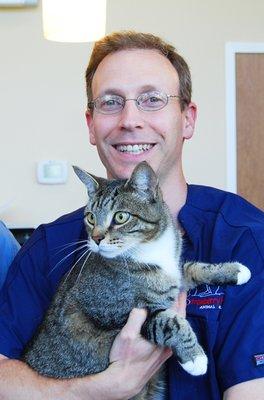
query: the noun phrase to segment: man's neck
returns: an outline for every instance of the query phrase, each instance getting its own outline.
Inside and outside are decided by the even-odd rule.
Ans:
[[[176,177],[170,177],[163,182],[160,182],[160,184],[163,195],[164,200],[168,206],[172,215],[177,218],[179,212],[186,202],[187,194],[187,184],[182,172]]]

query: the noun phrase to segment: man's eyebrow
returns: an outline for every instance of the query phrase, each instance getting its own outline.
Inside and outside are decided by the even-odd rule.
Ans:
[[[125,97],[124,91],[122,89],[118,88],[111,87],[102,91],[99,95],[99,97],[106,95],[110,95],[114,94],[119,95],[123,97]],[[148,84],[141,87],[137,88],[137,91],[138,95],[149,91],[160,90],[156,85],[155,85]]]
[[[157,85],[147,84],[149,85],[144,85],[144,86],[140,88],[140,92],[142,93],[150,91],[154,91],[159,90],[161,89],[156,86]]]
[[[103,90],[99,95],[100,97],[106,95],[114,94],[118,95],[123,96],[122,91],[120,89],[114,88],[110,88]]]

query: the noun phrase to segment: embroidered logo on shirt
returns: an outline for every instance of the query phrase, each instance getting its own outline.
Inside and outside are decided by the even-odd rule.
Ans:
[[[264,354],[257,354],[252,357],[254,357],[255,365],[257,366],[264,365]]]
[[[198,306],[199,309],[221,309],[224,299],[224,292],[222,291],[220,286],[211,286],[206,284],[206,285],[199,286],[198,288],[191,290],[188,292],[187,301],[187,306],[193,305],[194,306]]]

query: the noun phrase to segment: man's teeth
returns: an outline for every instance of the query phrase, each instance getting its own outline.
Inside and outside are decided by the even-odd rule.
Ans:
[[[136,144],[134,145],[117,145],[116,148],[118,151],[123,152],[137,154],[139,154],[143,152],[148,150],[153,147],[153,144]]]

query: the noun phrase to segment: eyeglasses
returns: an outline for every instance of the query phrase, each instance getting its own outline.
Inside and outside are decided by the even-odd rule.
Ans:
[[[181,98],[177,95],[168,95],[162,92],[156,91],[150,91],[140,95],[135,99],[125,98],[119,95],[111,94],[107,94],[97,98],[87,104],[90,109],[94,109],[98,112],[104,114],[116,114],[122,111],[127,101],[135,101],[136,105],[139,110],[146,111],[155,111],[159,110],[163,108],[167,105],[170,98]]]

